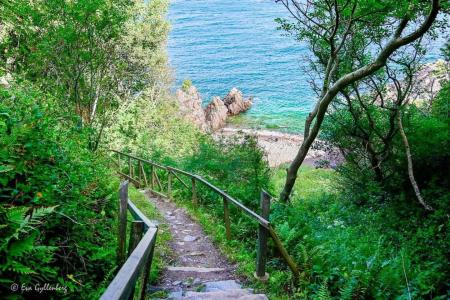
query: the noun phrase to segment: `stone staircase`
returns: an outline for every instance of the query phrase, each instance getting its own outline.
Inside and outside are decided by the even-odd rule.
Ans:
[[[234,265],[228,262],[216,248],[210,239],[203,231],[200,225],[193,220],[184,209],[179,208],[171,201],[165,198],[155,197],[150,194],[148,198],[164,216],[164,223],[167,224],[172,236],[170,244],[174,254],[169,266],[164,269],[157,285],[149,288],[148,294],[162,293],[170,299],[202,299],[226,300],[230,299],[247,300],[264,300],[269,298],[262,294],[254,294],[252,290],[243,288],[236,280]]]
[[[268,299],[265,295],[261,294],[254,294],[251,289],[243,289],[240,284],[233,280],[225,280],[221,281],[214,281],[199,283],[195,291],[189,290],[185,290],[181,289],[177,291],[169,293],[168,299],[201,300],[226,300],[230,299],[245,300],[266,300]]]

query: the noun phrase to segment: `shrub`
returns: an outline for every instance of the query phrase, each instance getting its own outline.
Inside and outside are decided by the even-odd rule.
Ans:
[[[3,293],[11,293],[8,283],[47,282],[51,284],[58,283],[68,288],[66,297],[77,298],[81,295],[87,299],[98,297],[114,266],[114,238],[111,234],[111,228],[115,227],[113,218],[115,210],[114,202],[110,200],[112,191],[108,179],[111,175],[106,163],[101,156],[88,150],[88,132],[80,126],[78,117],[60,114],[57,101],[31,87],[29,83],[25,82],[20,84],[14,84],[11,89],[0,89],[0,173],[0,221],[1,252],[6,252],[7,256],[1,255],[0,264],[0,275]],[[65,296],[60,291],[58,297]]]
[[[257,141],[255,137],[250,135],[241,134],[234,137],[213,140],[211,137],[205,136],[201,139],[197,151],[191,156],[186,158],[182,163],[185,169],[189,170],[204,177],[209,181],[221,188],[227,190],[233,196],[240,200],[247,206],[255,210],[259,210],[259,201],[261,189],[269,189],[270,175],[268,165],[263,150],[257,145]]]

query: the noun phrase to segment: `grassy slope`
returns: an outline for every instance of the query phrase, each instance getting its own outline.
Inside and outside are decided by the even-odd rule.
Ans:
[[[327,194],[331,194],[335,192],[334,183],[336,179],[336,175],[335,171],[328,169],[316,169],[309,166],[305,166],[300,169],[292,196],[295,201],[301,199],[314,199],[319,198]],[[272,178],[276,195],[280,193],[286,177],[285,167],[280,167],[275,169]]]

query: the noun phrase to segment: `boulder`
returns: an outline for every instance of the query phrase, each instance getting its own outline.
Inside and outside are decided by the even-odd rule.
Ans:
[[[250,98],[244,99],[241,91],[234,87],[231,90],[223,99],[223,103],[224,103],[228,110],[228,115],[233,116],[246,111],[252,106],[252,98]]]
[[[205,117],[205,113],[202,107],[202,100],[200,95],[198,91],[195,86],[191,86],[184,90],[179,88],[176,92],[176,97],[178,102],[181,115],[187,120],[197,125],[200,129],[205,131],[207,129]]]
[[[207,126],[208,126],[210,130],[214,131],[219,129],[225,126],[228,114],[228,110],[224,103],[220,98],[221,97],[215,96],[217,97],[213,97],[213,99],[208,105],[205,109],[205,115]]]

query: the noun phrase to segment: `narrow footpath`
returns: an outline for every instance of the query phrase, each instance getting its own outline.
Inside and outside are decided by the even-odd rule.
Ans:
[[[148,191],[146,195],[164,217],[165,222],[169,225],[172,237],[171,246],[175,258],[163,272],[156,289],[167,291],[170,299],[209,299],[226,300],[230,299],[247,300],[265,300],[269,298],[262,294],[253,294],[253,290],[243,288],[234,274],[235,269],[235,265],[229,263],[225,258],[216,248],[202,229],[187,213],[183,208],[179,208],[170,200],[152,194]]]

